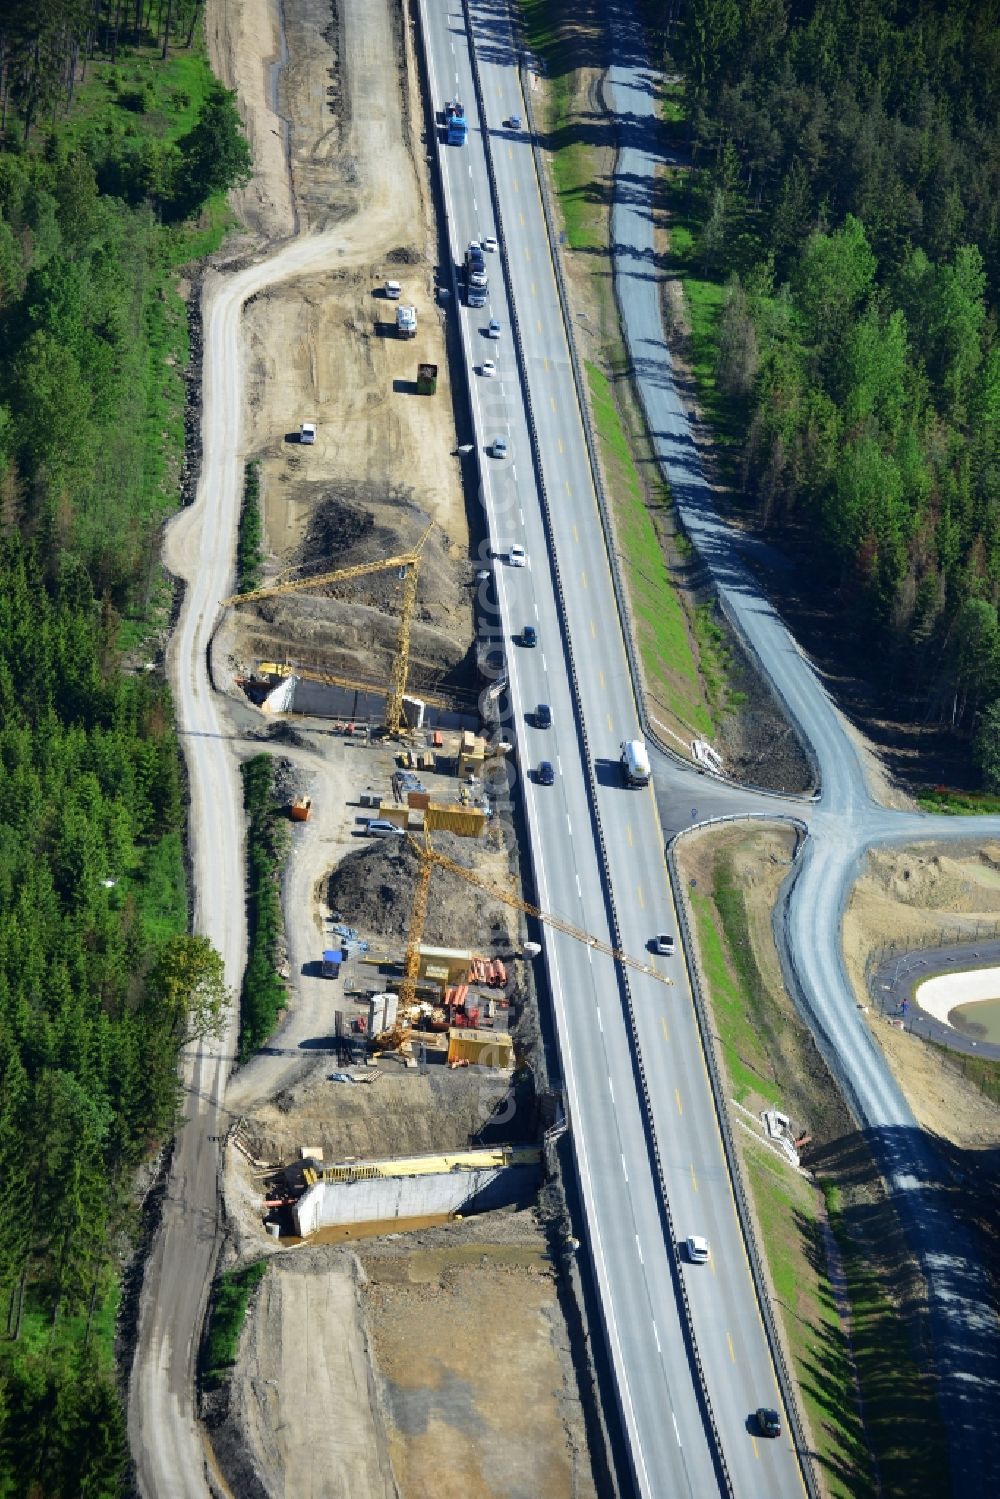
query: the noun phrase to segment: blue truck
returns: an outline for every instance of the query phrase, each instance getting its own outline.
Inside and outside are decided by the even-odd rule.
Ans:
[[[467,141],[468,127],[464,106],[459,99],[446,101],[445,110],[445,120],[447,128],[447,144],[463,146]]]

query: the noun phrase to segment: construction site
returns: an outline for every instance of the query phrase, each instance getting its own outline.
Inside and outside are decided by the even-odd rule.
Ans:
[[[202,1400],[221,1491],[235,1494],[488,1495],[596,1493],[591,1454],[599,1422],[570,1225],[559,1177],[562,1100],[536,1002],[537,924],[557,917],[525,901],[508,789],[518,769],[495,724],[496,665],[479,650],[478,500],[465,492],[449,369],[447,322],[409,10],[388,0],[286,7],[280,37],[264,0],[244,0],[208,16],[214,67],[236,89],[255,157],[255,175],[236,205],[248,235],[227,248],[235,260],[295,231],[338,231],[329,269],[273,287],[243,307],[245,463],[257,464],[263,560],[259,583],[225,601],[210,657],[238,756],[271,752],[292,838],[282,880],[284,1013],[270,1042],[231,1078],[224,1198],[227,1237],[221,1272],[266,1258],[268,1273],[250,1303],[231,1379]],[[284,51],[273,97],[260,80]]]

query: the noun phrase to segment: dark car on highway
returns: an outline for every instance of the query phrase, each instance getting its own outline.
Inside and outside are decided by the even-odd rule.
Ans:
[[[554,768],[550,762],[546,761],[539,762],[536,773],[538,784],[542,786],[551,786],[554,784],[555,776]]]
[[[758,1432],[763,1437],[775,1438],[781,1436],[781,1421],[779,1413],[771,1408],[761,1407],[756,1410],[755,1419]]]
[[[551,727],[552,723],[552,714],[550,706],[546,703],[539,703],[534,716],[535,720],[535,726],[540,729],[547,729]]]
[[[535,627],[529,624],[524,626],[521,635],[521,642],[524,647],[532,648],[537,645],[537,631]]]

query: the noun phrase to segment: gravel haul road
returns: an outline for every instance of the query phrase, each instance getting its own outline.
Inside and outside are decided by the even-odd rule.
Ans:
[[[224,958],[227,984],[238,992],[245,955],[243,817],[238,775],[208,673],[208,654],[221,600],[229,594],[241,495],[241,420],[244,378],[240,344],[241,309],[247,298],[269,286],[326,267],[346,242],[343,229],[292,243],[273,256],[231,277],[214,275],[207,280],[203,309],[203,460],[196,502],[172,522],[166,545],[166,562],[187,587],[168,658],[179,731],[186,754],[190,787],[189,847],[195,896],[195,931],[208,937]],[[159,1499],[206,1495],[205,1454],[194,1408],[194,1379],[198,1340],[218,1249],[219,1137],[229,1125],[223,1106],[227,1078],[235,1053],[238,1017],[235,999],[224,1039],[199,1043],[183,1060],[184,1102],[160,1225],[145,1272],[128,1415],[130,1439],[142,1494]]]

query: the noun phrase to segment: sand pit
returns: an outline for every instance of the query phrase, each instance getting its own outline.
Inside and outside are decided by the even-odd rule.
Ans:
[[[993,967],[969,971],[943,974],[928,980],[916,988],[914,997],[919,1007],[944,1024],[953,1024],[950,1017],[955,1008],[1000,1000],[1000,968]]]

